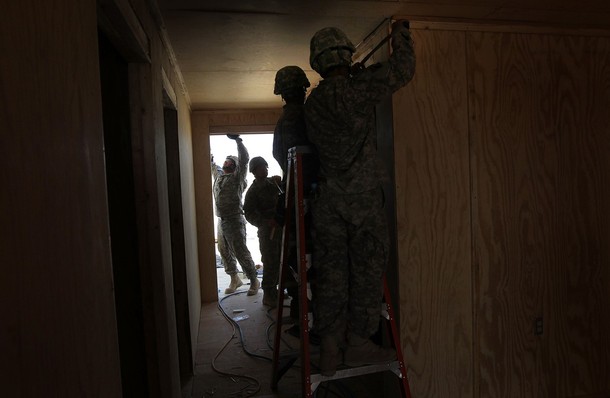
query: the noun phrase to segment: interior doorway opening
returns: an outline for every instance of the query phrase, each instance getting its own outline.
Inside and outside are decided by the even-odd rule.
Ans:
[[[98,37],[104,135],[104,149],[109,215],[114,295],[120,358],[122,391],[124,396],[149,396],[149,379],[146,350],[146,334],[141,285],[141,266],[138,254],[138,227],[136,217],[136,206],[132,141],[132,131],[130,122],[129,63],[120,53],[104,32],[99,30]]]
[[[272,154],[273,136],[273,132],[265,132],[263,133],[242,133],[240,136],[243,140],[244,145],[248,151],[250,160],[256,156],[262,156],[268,163],[269,176],[282,175],[282,170]],[[227,134],[210,134],[210,155],[214,156],[214,160],[217,165],[221,166],[227,156],[232,155],[237,156],[237,149],[236,142],[225,135]],[[218,298],[225,297],[224,289],[229,285],[230,278],[224,271],[224,267],[221,260],[216,239],[217,235],[217,219],[215,216],[214,223],[215,249],[216,259],[216,273],[218,288]],[[246,243],[256,267],[263,266],[261,256],[257,234],[257,228],[249,223],[246,223]],[[242,199],[242,205],[246,193],[254,178],[252,174],[247,172],[247,187],[244,191]],[[243,275],[241,267],[238,262],[238,274],[244,281],[244,285],[250,281]],[[262,277],[262,268],[259,268],[259,278]],[[215,213],[215,203],[213,203],[214,207]]]

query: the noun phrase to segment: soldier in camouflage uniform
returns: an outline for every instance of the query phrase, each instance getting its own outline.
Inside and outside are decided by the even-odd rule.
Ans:
[[[291,147],[309,147],[313,152],[303,156],[302,169],[303,181],[299,181],[304,189],[305,201],[309,200],[311,190],[317,178],[318,163],[316,152],[307,137],[304,113],[304,105],[307,87],[310,87],[310,83],[304,71],[298,66],[291,65],[284,67],[277,71],[275,78],[274,94],[279,95],[285,103],[282,114],[278,120],[274,131],[273,150],[273,155],[283,170],[284,186],[286,182],[288,152]],[[298,286],[291,273],[287,273],[286,282],[288,293],[292,298],[290,305],[290,317],[295,321],[295,325],[286,331],[295,336],[299,335],[300,329],[297,323],[300,311]],[[296,223],[293,221],[290,236],[288,264],[296,270]],[[284,197],[279,201],[278,216],[281,220],[284,215]],[[305,215],[306,232],[309,233],[310,215],[308,211]],[[307,239],[308,250],[312,239]],[[317,336],[311,334],[314,342]]]
[[[249,155],[239,135],[228,135],[228,137],[237,141],[238,157],[232,156],[227,157],[220,172],[212,157],[213,192],[216,214],[219,218],[218,229],[218,248],[227,274],[231,276],[230,286],[225,289],[226,294],[232,293],[243,284],[237,273],[237,266],[236,259],[240,264],[243,271],[250,280],[250,286],[247,295],[256,295],[260,286],[253,260],[246,244],[246,222],[243,215],[242,204],[242,195],[246,185],[247,170]]]
[[[407,21],[398,21],[392,25],[392,53],[388,61],[361,69],[357,73],[351,70],[354,47],[345,34],[337,28],[324,28],[314,35],[310,44],[310,64],[324,79],[311,92],[305,104],[305,113],[308,137],[318,150],[320,165],[318,191],[312,205],[314,245],[314,265],[317,278],[314,300],[314,325],[321,337],[320,365],[322,374],[333,375],[340,360],[340,348],[344,348],[344,363],[349,366],[392,361],[396,358],[394,349],[377,346],[369,339],[378,330],[382,292],[382,280],[388,260],[389,240],[381,182],[384,177],[376,155],[375,105],[409,82],[414,75],[415,57]]]
[[[262,281],[263,295],[263,304],[272,307],[276,307],[278,298],[277,284],[278,286],[282,235],[281,227],[275,220],[276,209],[280,191],[281,176],[268,177],[268,164],[263,157],[255,157],[250,160],[249,171],[254,175],[255,179],[246,193],[244,204],[245,217],[248,222],[258,228],[257,232],[263,265],[263,277]]]
[[[303,107],[305,100],[306,89],[311,85],[302,69],[297,66],[287,66],[282,68],[276,73],[274,89],[274,94],[280,95],[285,104],[281,115],[276,124],[273,142],[273,155],[284,172],[284,178],[287,171],[287,155],[290,148],[298,146],[307,146],[311,144],[307,138]]]

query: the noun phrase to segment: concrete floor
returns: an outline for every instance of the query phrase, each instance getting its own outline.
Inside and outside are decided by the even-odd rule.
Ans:
[[[277,391],[271,390],[272,362],[272,350],[275,333],[275,321],[276,311],[262,305],[262,290],[256,295],[247,297],[246,292],[249,287],[246,279],[236,294],[224,295],[224,288],[228,286],[229,280],[222,268],[218,268],[219,303],[206,304],[202,308],[199,333],[195,361],[195,375],[185,390],[183,398],[207,398],[256,397],[295,398],[303,396],[301,378],[300,359],[282,376],[278,383]],[[399,397],[397,377],[389,371],[381,373],[324,381],[314,391],[314,397],[356,397]],[[282,333],[281,353],[299,350],[299,340],[287,333]],[[311,345],[311,352],[312,373],[316,373],[316,365],[318,358],[318,346]],[[283,330],[291,326],[287,318],[288,308],[284,307],[284,315]],[[223,312],[229,317],[237,320],[236,325],[227,320]]]

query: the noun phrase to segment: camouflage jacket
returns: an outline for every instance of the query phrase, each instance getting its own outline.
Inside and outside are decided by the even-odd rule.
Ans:
[[[273,155],[282,168],[284,183],[286,180],[286,176],[288,165],[288,150],[293,147],[300,146],[307,146],[314,151],[303,158],[303,183],[309,186],[312,183],[317,180],[318,164],[318,158],[312,143],[308,140],[307,136],[303,105],[289,103],[284,106],[283,111],[275,127],[273,145]]]
[[[412,79],[415,69],[415,58],[412,41],[407,30],[393,33],[392,42],[393,51],[388,61],[370,66],[352,76],[336,76],[324,79],[312,91],[305,104],[305,114],[308,138],[317,148],[320,164],[320,183],[326,185],[329,190],[338,193],[359,193],[376,188],[384,177],[379,166],[376,153],[375,105],[405,85]]]
[[[287,158],[288,150],[293,147],[298,146],[310,145],[306,132],[306,127],[304,115],[303,105],[291,103],[284,106],[282,114],[278,120],[275,128],[273,140],[273,155],[279,164],[285,175],[287,167]]]
[[[237,167],[234,173],[228,174],[222,173],[217,165],[213,161],[211,167],[214,181],[213,186],[213,193],[215,204],[215,211],[217,216],[223,218],[243,214],[242,203],[242,196],[247,184],[246,180],[248,169],[249,155],[246,148],[240,138],[237,141],[238,157],[238,162]]]
[[[278,188],[271,177],[268,177],[263,180],[259,180],[255,179],[249,188],[246,194],[243,208],[246,220],[251,224],[259,228],[266,227],[266,220],[273,219],[275,215],[279,192]]]

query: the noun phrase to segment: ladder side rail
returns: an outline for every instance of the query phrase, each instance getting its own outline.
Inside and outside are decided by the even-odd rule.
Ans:
[[[412,398],[407,378],[407,371],[403,356],[402,349],[394,312],[392,300],[385,273],[384,274],[384,297],[389,318],[391,338],[397,355],[397,360],[399,364],[399,370],[402,376],[400,378],[400,384],[402,396],[406,398]]]
[[[276,392],[280,376],[278,367],[280,351],[283,314],[283,304],[285,296],[284,289],[286,278],[286,272],[291,272],[288,265],[290,230],[292,219],[291,203],[294,195],[292,172],[293,166],[293,159],[288,155],[288,161],[286,177],[286,182],[284,204],[284,224],[282,228],[282,243],[280,259],[278,299],[277,305],[276,326],[274,341],[274,347],[272,357],[272,366],[271,389]]]
[[[307,248],[305,226],[305,214],[303,182],[303,147],[295,147],[291,151],[295,165],[294,170],[295,181],[294,186],[295,193],[294,198],[297,237],[298,279],[300,341],[301,363],[302,383],[303,397],[312,397],[311,384],[311,369],[309,345],[309,332],[308,299],[307,291],[308,287],[307,268]]]

